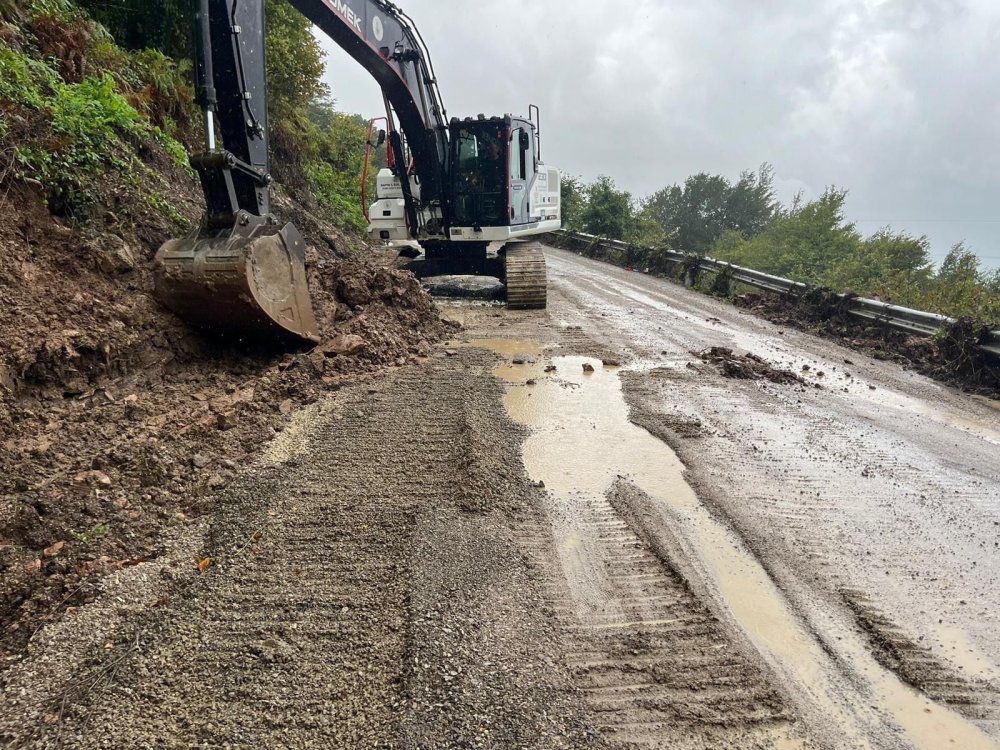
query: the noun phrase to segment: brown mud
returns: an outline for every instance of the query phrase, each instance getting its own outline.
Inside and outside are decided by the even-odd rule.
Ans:
[[[761,357],[752,353],[739,354],[726,347],[711,347],[699,352],[692,352],[702,361],[714,364],[725,377],[746,380],[759,380],[763,379],[778,384],[806,384],[807,381],[792,371],[774,366]]]
[[[840,307],[811,298],[801,300],[757,293],[749,293],[735,297],[732,302],[739,308],[749,310],[773,322],[829,338],[878,358],[896,362],[907,368],[970,392],[995,399],[1000,398],[1000,360],[974,349],[974,345],[979,339],[980,331],[968,320],[960,321],[944,331],[941,337],[926,337],[909,334],[849,316]]]
[[[307,256],[309,282],[323,339],[317,348],[288,353],[256,345],[225,344],[194,332],[152,299],[151,258],[159,244],[174,228],[125,210],[99,232],[66,225],[49,213],[34,194],[10,192],[5,203],[6,220],[0,227],[0,342],[0,646],[0,669],[20,656],[33,632],[91,600],[103,575],[162,555],[167,530],[185,525],[210,510],[216,496],[270,437],[284,429],[292,411],[359,377],[427,355],[444,328],[432,302],[412,276],[363,259],[356,242],[281,195],[278,208],[301,223],[312,244]]]

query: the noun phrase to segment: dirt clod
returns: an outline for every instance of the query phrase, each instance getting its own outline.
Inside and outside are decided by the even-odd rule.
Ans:
[[[767,380],[774,383],[782,384],[807,382],[791,371],[775,367],[762,358],[751,353],[737,354],[731,349],[724,347],[712,347],[699,352],[691,352],[703,361],[711,363],[717,366],[724,377],[751,380]],[[808,366],[804,366],[803,370],[808,370]]]

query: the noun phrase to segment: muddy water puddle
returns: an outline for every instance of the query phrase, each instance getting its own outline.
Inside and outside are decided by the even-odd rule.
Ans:
[[[616,481],[626,479],[663,504],[686,550],[732,618],[792,692],[852,748],[872,747],[868,737],[885,737],[887,719],[900,728],[911,746],[928,750],[950,747],[997,749],[998,745],[959,715],[932,702],[879,666],[856,633],[840,629],[835,636],[836,661],[830,657],[755,557],[728,526],[711,513],[685,481],[683,464],[667,445],[630,422],[618,369],[603,367],[599,360],[576,356],[547,357],[538,342],[478,340],[467,344],[493,350],[505,358],[494,373],[509,384],[504,403],[513,420],[532,428],[523,446],[523,461],[532,480],[543,482],[555,505],[570,519],[574,510],[605,502],[606,493]],[[555,521],[558,548],[581,615],[599,611],[613,618],[616,608],[625,620],[624,606],[601,600],[600,589],[585,582],[601,578],[600,561],[588,558],[588,543],[573,532],[572,523]],[[840,660],[850,663],[851,677],[865,686],[859,693],[841,674]],[[511,358],[525,361],[514,365]]]

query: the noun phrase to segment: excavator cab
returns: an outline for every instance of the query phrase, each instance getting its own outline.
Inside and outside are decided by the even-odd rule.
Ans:
[[[384,136],[370,128],[367,157],[385,143],[388,155],[376,179],[377,199],[369,212],[369,236],[376,241],[418,244],[449,273],[488,273],[487,246],[499,242],[509,307],[544,308],[546,280],[542,247],[522,240],[560,228],[559,173],[540,162],[538,108],[530,106],[528,118],[507,116],[448,121],[429,54],[415,25],[398,6],[385,0],[289,0],[293,6],[367,70],[381,87],[386,105]],[[206,198],[206,211],[199,228],[187,237],[166,242],[157,252],[154,264],[157,298],[185,319],[212,332],[245,337],[262,334],[302,341],[318,341],[319,335],[307,285],[303,238],[294,226],[280,223],[271,211],[264,45],[264,0],[195,0],[197,100],[205,114],[206,151],[191,158]]]
[[[469,121],[452,125],[452,222],[461,225],[470,225],[476,227],[504,225],[508,223],[508,176],[507,172],[509,147],[508,129],[501,120],[493,119],[486,121]]]

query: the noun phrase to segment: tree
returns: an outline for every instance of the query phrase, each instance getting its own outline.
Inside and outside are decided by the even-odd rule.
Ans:
[[[569,230],[578,231],[582,229],[582,220],[586,202],[585,188],[578,177],[562,175],[560,180],[561,196],[561,216],[563,227]]]
[[[307,105],[330,94],[323,82],[324,60],[321,47],[311,32],[311,23],[285,0],[267,0],[265,7],[266,29],[267,76],[269,115],[278,120],[289,117],[293,113],[297,116],[304,115]]]
[[[860,294],[872,294],[883,297],[898,299],[906,298],[927,286],[933,270],[930,258],[930,242],[926,236],[914,237],[904,232],[896,233],[886,226],[862,242],[856,251],[833,266],[823,276],[823,284],[839,291],[850,289]]]
[[[625,240],[632,228],[634,212],[630,193],[618,190],[613,180],[605,175],[600,175],[597,180],[586,188],[586,204],[581,215],[581,224],[585,232],[613,239]]]
[[[992,325],[1000,324],[1000,296],[997,292],[998,275],[994,272],[985,272],[981,269],[979,257],[961,241],[951,249],[936,272],[926,293],[919,301],[920,307],[954,317],[968,316],[982,320]]]
[[[762,232],[776,215],[777,207],[773,194],[773,169],[765,163],[758,172],[744,171],[734,186],[724,176],[701,173],[687,178],[683,186],[676,185],[657,191],[643,203],[643,212],[657,221],[667,235],[675,237],[676,244],[682,251],[705,254],[726,230],[736,230],[748,239]]]
[[[764,231],[781,209],[774,197],[773,180],[773,167],[765,162],[756,173],[749,171],[742,172],[737,183],[731,187],[727,196],[724,217],[725,230],[738,230],[744,237],[750,238]]]
[[[192,43],[192,30],[194,22],[190,0],[160,0],[154,3],[143,0],[78,0],[80,6],[86,10],[92,18],[105,27],[118,45],[131,50],[154,49],[176,59],[191,58],[193,54]]]
[[[819,284],[830,269],[843,262],[858,250],[861,240],[853,223],[846,222],[843,211],[847,191],[830,187],[816,200],[794,206],[776,217],[764,232],[748,240],[734,230],[726,235],[723,242],[718,242],[713,250],[713,256],[741,265],[808,283]]]

